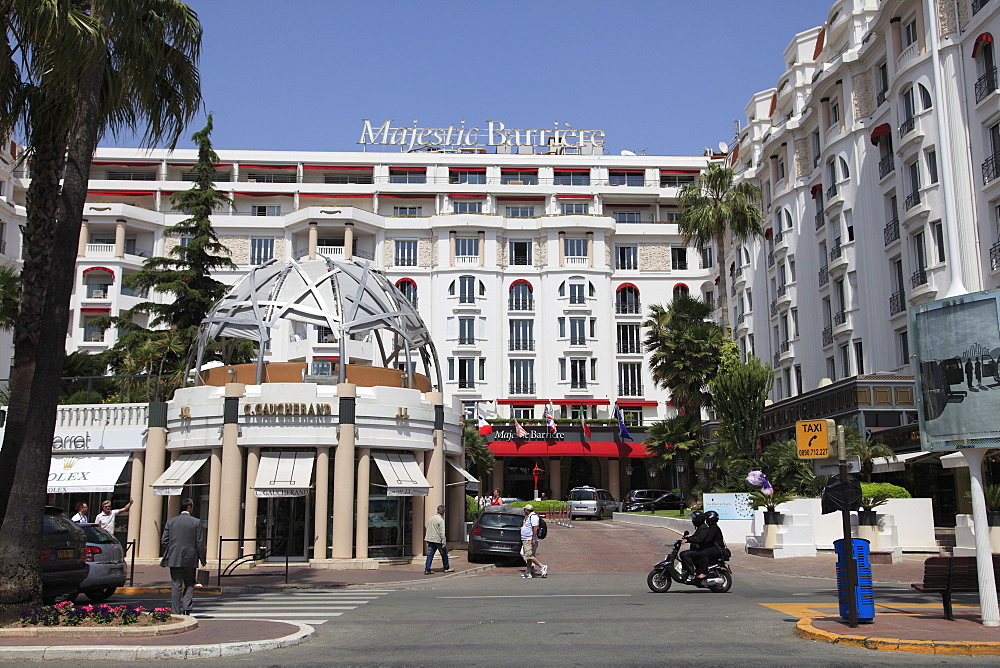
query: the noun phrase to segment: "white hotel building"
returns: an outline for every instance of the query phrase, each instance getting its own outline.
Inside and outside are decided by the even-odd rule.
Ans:
[[[642,322],[650,304],[666,304],[680,290],[712,301],[716,297],[711,252],[685,246],[677,229],[679,187],[695,181],[710,157],[605,155],[600,147],[555,145],[552,149],[482,149],[356,152],[220,151],[216,188],[233,199],[234,208],[213,213],[212,224],[239,269],[216,276],[231,285],[264,263],[320,260],[369,262],[412,301],[431,334],[442,373],[442,387],[426,377],[409,391],[390,390],[400,379],[352,380],[357,395],[356,452],[351,464],[333,464],[346,432],[336,419],[340,392],[332,392],[340,353],[336,330],[293,322],[272,334],[265,355],[269,370],[286,370],[261,383],[233,368],[230,377],[213,370],[206,386],[180,391],[165,410],[61,407],[57,435],[70,438],[76,458],[98,458],[100,447],[131,453],[111,474],[116,498],[141,498],[145,509],[132,508],[127,537],[140,540],[139,555],[151,558],[156,525],[174,508],[155,494],[193,494],[213,537],[280,537],[293,557],[317,560],[419,555],[424,515],[434,513],[434,498],[456,509],[449,516],[461,520],[461,470],[443,464],[463,465],[457,419],[480,403],[493,418],[519,417],[532,434],[517,440],[498,426],[491,445],[499,460],[490,483],[508,495],[531,498],[533,467],[543,468],[538,490],[559,499],[575,484],[607,487],[618,499],[628,488],[654,486],[656,471],[646,468],[642,425],[671,414],[667,393],[652,385],[642,347]],[[170,194],[189,188],[196,150],[152,151],[101,148],[94,157],[78,255],[67,349],[97,353],[114,345],[116,331],[102,332],[90,324],[98,316],[121,313],[144,299],[122,286],[124,279],[183,240],[164,233],[184,215],[170,210]],[[298,445],[277,432],[269,442],[260,419],[244,411],[262,399],[331,407],[329,419],[287,414],[274,419],[305,434]],[[276,466],[279,451],[304,451],[307,470],[286,497],[251,502],[265,466]],[[368,465],[382,451],[399,453],[426,476],[427,505],[416,496],[395,502],[387,470]],[[615,403],[621,408],[634,440],[622,439],[617,426],[593,425],[592,437],[584,438],[578,419],[610,419]],[[357,527],[342,512],[338,529],[338,491],[349,485],[357,490]],[[60,489],[53,501],[65,507],[109,490]],[[548,404],[558,418],[575,419],[549,439],[539,425]],[[352,340],[350,365],[365,364],[376,346]],[[13,176],[13,200],[22,204],[31,175],[17,171]],[[230,401],[239,401],[239,430],[230,430]],[[440,425],[435,406],[443,406],[446,425]],[[370,484],[369,524],[363,523]],[[278,526],[296,526],[294,535],[282,533]]]

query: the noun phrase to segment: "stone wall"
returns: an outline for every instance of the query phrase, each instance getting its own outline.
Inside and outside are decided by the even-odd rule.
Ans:
[[[807,138],[797,138],[794,142],[794,150],[795,170],[797,178],[806,178],[812,170],[812,160],[810,144]]]
[[[547,241],[545,237],[538,237],[533,244],[534,266],[539,267],[544,267],[548,265],[548,258],[546,241]]]
[[[856,119],[868,118],[873,115],[876,109],[874,87],[874,79],[872,70],[870,69],[852,76],[854,114]]]
[[[432,238],[420,238],[418,241],[418,266],[423,267],[432,267],[436,266],[436,255],[437,251],[436,244],[436,239]]]
[[[664,271],[672,270],[671,261],[671,248],[669,244],[639,244],[638,251],[639,270]]]
[[[508,264],[508,244],[506,238],[498,235],[497,242],[496,262],[498,267],[506,267]]]

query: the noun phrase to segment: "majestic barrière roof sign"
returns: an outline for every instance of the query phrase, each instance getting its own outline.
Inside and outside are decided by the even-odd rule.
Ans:
[[[552,128],[519,129],[506,127],[503,122],[492,120],[487,122],[486,128],[451,125],[443,128],[392,127],[393,119],[386,120],[381,126],[374,127],[369,119],[363,119],[362,138],[356,143],[366,145],[385,145],[406,146],[410,149],[428,144],[443,146],[465,147],[488,146],[546,146],[550,145],[603,147],[605,134],[601,129],[572,129],[567,124],[566,129]]]

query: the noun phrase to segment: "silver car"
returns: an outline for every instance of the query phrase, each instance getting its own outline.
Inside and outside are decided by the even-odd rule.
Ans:
[[[103,601],[113,595],[117,588],[125,584],[127,577],[126,565],[123,548],[118,540],[108,532],[95,524],[84,524],[80,525],[87,537],[86,554],[86,563],[89,570],[87,576],[79,585],[79,590],[92,601]]]
[[[599,519],[611,515],[617,508],[617,502],[607,490],[590,487],[577,487],[570,491],[568,503],[568,513],[570,521],[578,516]]]

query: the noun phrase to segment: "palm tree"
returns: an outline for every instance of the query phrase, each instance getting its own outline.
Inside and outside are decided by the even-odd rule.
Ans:
[[[463,430],[463,444],[467,461],[475,467],[479,483],[479,496],[485,496],[488,488],[486,481],[491,474],[496,464],[496,460],[486,441],[473,424],[465,424]]]
[[[691,492],[692,487],[689,472],[693,471],[694,455],[698,453],[701,443],[697,427],[700,421],[693,420],[689,414],[681,414],[674,417],[652,423],[647,431],[647,437],[644,442],[647,453],[653,458],[649,465],[661,469],[672,463],[676,465],[679,461],[685,464],[683,472],[679,472],[678,477],[681,494],[688,506],[693,504],[694,498]]]
[[[684,236],[685,243],[704,247],[714,242],[718,256],[717,263],[719,270],[719,293],[723,300],[721,324],[725,333],[729,334],[727,282],[724,264],[727,253],[725,243],[727,232],[739,243],[762,235],[764,217],[757,204],[760,199],[760,190],[746,180],[734,185],[735,175],[733,170],[716,164],[710,164],[698,183],[684,185],[677,200],[682,213],[678,228]]]
[[[39,534],[63,359],[76,252],[93,153],[99,139],[106,131],[116,134],[143,128],[143,145],[173,144],[201,106],[200,82],[196,62],[201,46],[201,27],[193,10],[177,0],[108,0],[40,2],[36,0],[6,0],[0,19],[4,21],[0,50],[0,136],[10,136],[17,128],[24,131],[32,164],[32,180],[28,190],[20,311],[14,329],[15,352],[11,375],[11,397],[0,461],[0,620],[10,620],[41,597],[37,567]]]
[[[3,264],[0,268],[0,331],[11,331],[14,327],[20,303],[20,275],[14,267]]]
[[[882,458],[895,462],[897,458],[895,453],[890,446],[876,441],[861,439],[859,438],[853,442],[849,441],[847,450],[849,455],[858,455],[861,461],[861,473],[864,482],[872,482],[872,476],[874,468],[874,460],[878,458]]]

